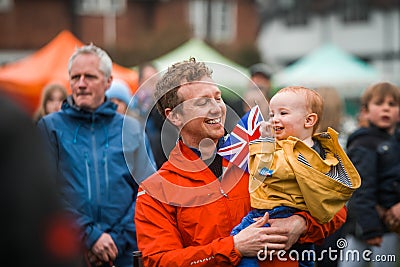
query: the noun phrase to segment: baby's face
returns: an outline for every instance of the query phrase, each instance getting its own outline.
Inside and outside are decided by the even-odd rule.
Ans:
[[[306,120],[309,113],[307,109],[307,105],[305,96],[301,93],[287,92],[278,93],[271,98],[270,105],[270,122],[274,130],[276,139],[280,140],[288,138],[289,136],[293,136],[298,138],[302,140],[309,136],[310,132],[309,128],[305,127]]]

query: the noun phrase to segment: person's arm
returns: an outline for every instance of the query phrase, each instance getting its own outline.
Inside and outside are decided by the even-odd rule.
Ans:
[[[137,244],[136,237],[136,228],[133,222],[134,218],[138,185],[139,181],[143,180],[154,172],[155,165],[152,151],[147,149],[146,144],[147,139],[146,134],[142,133],[139,130],[137,121],[128,120],[123,132],[128,136],[124,140],[124,155],[127,160],[130,171],[130,175],[124,175],[124,178],[132,188],[133,192],[129,210],[127,208],[125,215],[119,219],[117,223],[113,225],[110,234],[116,245],[119,251],[123,251],[127,249],[131,250],[136,249]],[[125,164],[125,162],[120,162],[120,164]],[[127,129],[131,129],[128,132]]]
[[[123,152],[127,164],[131,174],[127,182],[132,185],[135,184],[140,184],[142,181],[155,172],[154,155],[153,157],[152,151],[147,149],[148,143],[147,139],[147,135],[143,132],[141,127],[138,121],[132,118],[127,118],[124,122],[122,137]]]
[[[300,236],[305,234],[307,230],[307,223],[306,219],[301,216],[294,215],[286,218],[274,219],[269,219],[268,222],[270,225],[270,227],[264,227],[270,229],[274,229],[274,232],[269,232],[270,235],[281,236],[275,240],[271,239],[267,247],[270,249],[279,250],[283,249],[287,250],[295,244],[299,240]],[[262,226],[266,225],[264,223]]]
[[[351,214],[355,214],[355,217],[362,230],[362,238],[366,240],[382,236],[384,232],[383,224],[376,208],[379,184],[378,183],[377,163],[378,157],[374,150],[359,146],[350,148],[348,153],[350,158],[357,169],[362,179],[361,187],[357,190],[354,193],[348,204],[349,210]]]
[[[275,149],[275,140],[271,137],[265,136],[253,141],[249,145],[249,160],[248,164],[249,170],[249,187],[250,193],[254,192],[264,181],[268,175],[272,174],[272,170],[270,170],[273,160]],[[261,126],[260,131],[263,135],[267,135],[263,133],[263,132]]]
[[[136,208],[135,221],[137,230],[138,246],[142,252],[144,262],[146,266],[189,266],[195,264],[198,266],[214,266],[218,265],[235,266],[239,263],[243,255],[250,256],[256,256],[259,251],[264,249],[266,245],[272,249],[278,250],[283,249],[286,245],[288,228],[268,227],[263,227],[265,222],[261,221],[254,224],[243,230],[235,237],[231,236],[221,237],[208,237],[212,241],[203,245],[184,247],[181,233],[178,226],[179,224],[176,217],[178,207],[167,205],[156,200],[143,191],[139,191]],[[268,220],[268,217],[263,219]]]
[[[142,253],[145,266],[189,266],[196,263],[196,266],[215,266],[216,264],[224,262],[227,266],[231,265],[235,265],[240,261],[241,257],[240,253],[234,248],[233,237],[217,238],[205,245],[184,247],[181,233],[178,228],[178,222],[176,216],[176,211],[177,207],[168,205],[160,202],[154,199],[144,191],[139,191],[136,205],[135,222],[139,249]]]
[[[88,253],[88,257],[90,262],[93,262],[97,264],[101,264],[101,262],[105,262],[108,263],[116,258],[118,254],[118,250],[114,241],[110,234],[106,233],[102,233],[102,234],[95,243],[91,249]]]
[[[55,133],[51,133],[47,124],[48,122],[49,121],[45,121],[43,118],[38,121],[37,126],[40,135],[42,140],[42,144],[44,145],[44,156],[49,158],[48,159],[49,165],[51,173],[55,178],[57,174],[58,164],[58,146],[57,139],[55,135]]]
[[[125,214],[117,223],[113,225],[111,231],[109,232],[114,242],[117,247],[118,251],[123,251],[127,249],[133,250],[136,249],[137,242],[136,239],[136,228],[133,222],[134,218],[135,210],[135,201],[132,201],[130,208],[127,209]],[[135,200],[136,194],[131,197]]]
[[[124,178],[132,188],[133,192],[130,205],[123,216],[114,224],[108,233],[103,233],[93,245],[92,250],[94,254],[104,261],[113,260],[120,251],[132,251],[137,248],[136,231],[135,225],[134,223],[135,205],[138,186],[132,176],[138,181],[142,180],[144,176],[148,176],[154,172],[154,167],[148,162],[152,160],[152,153],[150,150],[146,151],[145,142],[145,135],[140,133],[132,134],[133,129],[128,138],[129,139],[135,141],[132,143],[125,142],[126,146],[124,152],[125,157],[128,157],[131,165],[130,174],[124,175]],[[119,164],[123,164],[126,162],[122,162]],[[138,165],[143,164],[143,167]]]
[[[309,213],[305,211],[301,211],[294,214],[303,217],[306,222],[306,231],[301,235],[299,239],[299,243],[320,243],[327,237],[332,234],[337,230],[345,223],[347,215],[347,210],[346,206],[342,206],[344,207],[336,213],[332,220],[324,224],[318,223]]]
[[[390,207],[392,208],[388,209],[384,215],[385,222],[391,230],[400,233],[400,202]]]

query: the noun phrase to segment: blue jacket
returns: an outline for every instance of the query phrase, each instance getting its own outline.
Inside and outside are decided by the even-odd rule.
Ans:
[[[115,264],[119,266],[132,266],[132,251],[137,249],[134,216],[135,201],[138,187],[135,181],[141,181],[154,172],[144,145],[144,133],[141,129],[139,122],[127,116],[125,118],[116,112],[116,105],[109,101],[105,102],[93,112],[83,110],[75,106],[70,96],[63,104],[61,111],[46,116],[38,122],[38,126],[42,133],[49,147],[51,159],[58,175],[63,200],[67,209],[77,216],[77,221],[84,231],[84,241],[87,248],[91,248],[103,232],[109,233],[117,246],[119,254]]]

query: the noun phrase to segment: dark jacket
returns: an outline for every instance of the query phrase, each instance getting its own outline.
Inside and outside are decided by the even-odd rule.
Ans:
[[[115,262],[116,266],[132,266],[132,259],[131,252],[137,248],[135,226],[133,222],[136,195],[138,186],[132,176],[135,176],[136,181],[142,180],[153,173],[144,145],[144,135],[139,123],[128,116],[124,117],[115,111],[116,107],[112,102],[106,101],[92,113],[74,106],[72,98],[68,98],[63,104],[61,111],[44,117],[37,125],[43,134],[50,150],[53,161],[53,166],[56,167],[62,190],[62,195],[67,209],[77,216],[77,221],[84,231],[84,240],[88,249],[92,247],[103,232],[109,233],[117,246],[119,254]]]
[[[399,142],[385,131],[374,126],[359,129],[349,136],[347,144],[348,155],[357,169],[362,179],[362,185],[353,195],[349,202],[349,231],[363,239],[369,239],[375,237],[381,236],[388,231],[378,214],[376,208],[377,204],[384,208],[389,208],[400,201],[400,147]]]

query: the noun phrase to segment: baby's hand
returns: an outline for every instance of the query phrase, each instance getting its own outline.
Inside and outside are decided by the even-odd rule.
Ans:
[[[272,137],[274,136],[272,127],[271,123],[267,121],[262,121],[259,129],[261,137],[264,138],[268,137]]]

